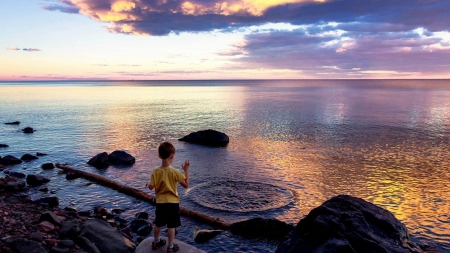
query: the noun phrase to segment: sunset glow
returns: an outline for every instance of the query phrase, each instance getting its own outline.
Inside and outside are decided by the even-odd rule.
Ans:
[[[7,25],[0,28],[3,35],[0,39],[0,81],[25,80],[135,80],[168,79],[223,79],[360,78],[450,78],[450,36],[449,21],[450,3],[446,1],[384,1],[335,0],[325,1],[303,0],[269,0],[219,1],[177,0],[173,1],[157,0],[55,0],[43,1],[7,0],[2,2],[0,10],[0,22]]]

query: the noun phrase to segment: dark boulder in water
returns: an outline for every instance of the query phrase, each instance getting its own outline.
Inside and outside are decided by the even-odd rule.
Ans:
[[[28,185],[32,186],[36,186],[44,184],[51,181],[48,178],[38,175],[29,174],[26,178],[26,181]]]
[[[131,165],[135,163],[135,158],[131,155],[124,151],[117,150],[108,155],[109,162],[113,164],[120,165]]]
[[[14,165],[22,163],[22,160],[19,159],[13,156],[9,155],[6,156],[0,159],[0,164],[7,166],[12,165]]]
[[[129,225],[132,231],[138,235],[140,236],[144,236],[150,234],[152,230],[152,226],[151,225],[147,220],[141,219],[136,219],[132,221],[131,221],[130,225]]]
[[[20,123],[20,121],[15,121],[13,122],[9,122],[3,124],[12,125],[19,125]]]
[[[196,229],[196,230],[194,233],[194,241],[198,243],[202,243],[206,242],[210,240],[216,236],[220,233],[224,231],[220,230],[216,230],[202,229]]]
[[[59,206],[59,198],[57,197],[45,197],[35,200],[34,203],[35,203],[46,206],[50,207],[54,207]]]
[[[45,156],[48,154],[44,153],[37,152],[36,155],[37,156]]]
[[[10,146],[6,144],[0,144],[0,148],[6,148]]]
[[[34,129],[30,127],[27,127],[21,130],[25,133],[33,133],[35,130]]]
[[[272,239],[281,239],[291,231],[294,229],[294,226],[278,220],[274,219],[253,218],[253,219],[243,221],[235,223],[230,226],[230,231],[235,234],[237,234],[248,237],[260,237]]]
[[[278,246],[276,253],[299,252],[315,252],[319,253],[334,252],[356,253],[363,252],[384,253],[388,252],[397,253],[423,252],[420,247],[409,241],[408,233],[405,225],[395,218],[393,214],[386,210],[359,198],[352,197],[347,195],[341,195],[332,198],[313,210],[297,224],[296,228],[287,235]]]
[[[24,154],[20,159],[27,162],[37,159],[39,158],[30,154]]]
[[[204,130],[191,133],[188,135],[184,137],[179,139],[179,141],[184,141],[189,143],[193,143],[203,145],[209,146],[224,147],[228,145],[229,141],[229,137],[224,133],[215,130],[207,129],[209,130]]]
[[[41,168],[45,170],[47,170],[54,169],[55,167],[53,163],[45,163],[41,165]]]
[[[87,163],[97,168],[102,168],[100,169],[106,168],[110,165],[108,155],[106,152],[102,152],[91,158]]]

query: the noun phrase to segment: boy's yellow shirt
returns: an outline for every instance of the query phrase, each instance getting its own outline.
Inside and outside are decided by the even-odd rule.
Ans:
[[[160,204],[165,203],[179,203],[180,197],[179,199],[177,188],[177,184],[185,180],[185,176],[178,170],[170,166],[168,167],[160,167],[153,170],[149,184],[155,188],[156,198],[156,203]]]

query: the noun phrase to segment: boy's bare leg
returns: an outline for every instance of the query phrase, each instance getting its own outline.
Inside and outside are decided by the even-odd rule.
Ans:
[[[161,238],[160,237],[161,228],[155,225],[154,228],[154,236],[155,242],[157,238]]]
[[[168,228],[167,235],[168,233],[168,241],[169,245],[172,245],[174,243],[175,233],[175,228]]]

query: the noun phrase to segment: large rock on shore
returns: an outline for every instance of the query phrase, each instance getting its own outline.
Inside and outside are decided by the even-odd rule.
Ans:
[[[209,146],[224,147],[228,145],[229,141],[229,137],[224,133],[215,130],[207,129],[209,130],[204,130],[191,133],[188,135],[184,137],[179,139],[179,141],[183,141],[187,142],[192,143]]]
[[[395,218],[393,214],[386,210],[359,198],[352,197],[347,195],[341,195],[332,198],[310,212],[304,219],[300,220],[295,229],[289,233],[279,245],[275,253],[313,252],[320,253],[332,252],[353,253],[365,252],[378,253],[398,253],[423,252],[418,245],[416,245],[409,240],[408,233],[405,225]]]
[[[102,220],[98,219],[93,219],[85,222],[81,227],[81,232],[79,236],[86,238],[91,242],[93,242],[98,249],[102,252],[129,253],[134,253],[136,246],[134,242],[120,231],[115,228],[111,227],[108,223]]]

